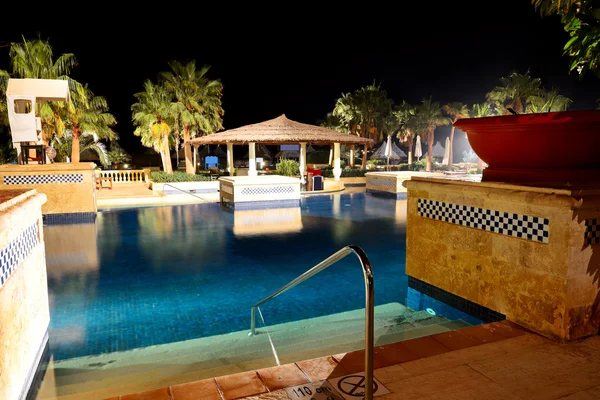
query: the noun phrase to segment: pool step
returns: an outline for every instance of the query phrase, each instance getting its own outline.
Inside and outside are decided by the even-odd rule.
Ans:
[[[169,344],[153,346],[122,352],[58,361],[52,364],[51,376],[60,393],[52,393],[44,397],[43,389],[37,399],[56,398],[63,400],[102,399],[120,393],[134,392],[211,377],[275,365],[268,336],[265,329],[269,332],[282,363],[286,363],[364,348],[364,309],[258,328],[259,334],[250,338],[245,331]],[[434,316],[422,311],[416,312],[398,303],[390,303],[375,308],[375,331],[376,345],[380,345],[455,329],[468,325],[462,322],[450,321],[444,317]]]

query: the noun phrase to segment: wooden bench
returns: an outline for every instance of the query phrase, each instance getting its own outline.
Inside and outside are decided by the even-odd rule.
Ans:
[[[113,178],[111,177],[96,177],[96,187],[98,190],[103,188],[103,182],[108,182],[109,184],[108,189],[111,189],[112,191],[113,182]]]

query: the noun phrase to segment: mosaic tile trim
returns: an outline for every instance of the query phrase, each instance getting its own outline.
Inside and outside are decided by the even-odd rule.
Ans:
[[[371,185],[375,185],[387,187],[395,187],[396,185],[396,179],[386,179],[377,178],[373,179],[368,179],[368,183]]]
[[[83,174],[60,174],[58,175],[31,175],[9,176],[4,176],[3,181],[5,185],[41,184],[69,183],[79,183],[83,182]]]
[[[548,243],[549,237],[549,219],[530,216],[455,204],[423,199],[418,199],[418,214],[423,217],[483,230],[523,239],[544,243]]]
[[[254,187],[244,188],[240,191],[242,195],[255,195],[276,194],[281,194],[294,193],[294,188],[290,186],[280,186],[278,187]]]
[[[408,286],[422,293],[481,320],[487,323],[494,322],[506,319],[505,315],[451,293],[409,275],[408,278]]]
[[[14,240],[10,242],[6,248],[0,250],[0,288],[6,282],[16,268],[27,258],[38,243],[39,239],[38,230],[38,222],[36,221],[17,236]]]
[[[585,220],[586,229],[585,234],[585,245],[592,245],[600,243],[600,218],[591,219]]]
[[[45,214],[42,216],[44,225],[59,225],[66,224],[89,223],[94,223],[97,215],[95,212],[80,212],[76,213],[67,213],[49,214]]]

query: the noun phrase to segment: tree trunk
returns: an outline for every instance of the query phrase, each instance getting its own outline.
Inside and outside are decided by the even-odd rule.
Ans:
[[[187,143],[191,138],[190,131],[190,125],[185,123],[184,128],[184,150],[186,166],[186,173],[191,174],[195,174],[194,169],[192,157],[191,145]]]
[[[448,165],[451,166],[453,165],[453,140],[455,131],[455,127],[453,126],[452,125],[450,138],[449,145],[449,152]]]
[[[79,163],[80,161],[80,134],[79,127],[75,125],[72,129],[72,147],[71,162],[74,163]]]
[[[355,145],[353,144],[351,145],[350,146],[350,154],[349,165],[352,169],[354,166],[354,159]]]
[[[411,137],[407,139],[408,145],[408,163],[409,165],[412,164],[413,160],[413,155],[412,151],[413,145],[413,141],[412,137]]]
[[[432,157],[433,159],[432,153],[434,137],[433,133],[430,132],[428,136],[428,150],[427,157],[426,172],[431,172],[432,168]]]
[[[368,149],[368,145],[366,143],[364,146],[362,162],[362,169],[365,170],[367,166],[367,158],[368,152],[367,154]]]
[[[163,152],[164,153],[163,160],[163,168],[165,173],[169,174],[173,174],[172,161],[171,163],[169,144],[168,145],[168,140],[164,140],[162,153]]]

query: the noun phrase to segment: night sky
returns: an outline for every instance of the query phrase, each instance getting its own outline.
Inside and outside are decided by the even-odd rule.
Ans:
[[[130,105],[134,102],[133,93],[141,91],[144,79],[155,79],[159,71],[168,70],[167,60],[196,60],[198,65],[211,65],[209,77],[223,81],[224,127],[228,129],[273,118],[285,113],[289,119],[314,124],[332,110],[338,97],[376,81],[397,104],[404,100],[416,104],[429,95],[441,103],[460,101],[470,105],[483,101],[487,92],[513,70],[523,73],[529,68],[533,76],[541,78],[546,88],[558,87],[561,93],[573,99],[572,109],[596,108],[596,98],[600,97],[600,79],[590,74],[581,79],[568,71],[569,58],[562,55],[562,48],[568,39],[558,17],[540,17],[528,0],[508,0],[494,3],[482,1],[423,1],[406,8],[405,2],[390,2],[388,6],[377,2],[345,3],[335,10],[329,4],[287,3],[266,7],[250,3],[241,8],[233,3],[219,2],[210,8],[204,4],[197,7],[184,3],[163,4],[154,10],[149,4],[127,16],[125,9],[98,3],[97,8],[39,11],[30,18],[23,18],[19,27],[4,25],[0,33],[0,42],[21,41],[21,36],[48,39],[56,53],[73,52],[79,60],[72,77],[88,85],[95,93],[106,97],[118,124],[115,128],[125,149],[134,154],[144,150],[132,133]],[[0,49],[0,69],[8,69],[8,46]],[[441,128],[436,133],[436,139],[443,140],[450,128]]]

